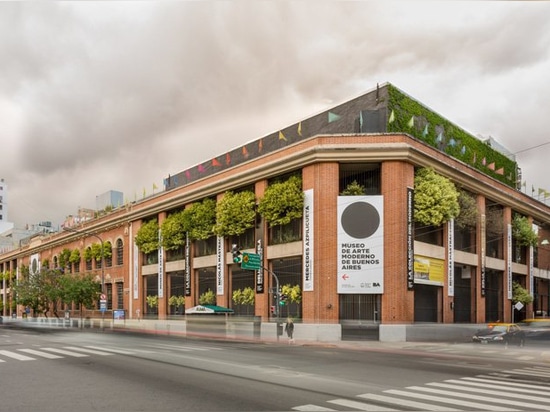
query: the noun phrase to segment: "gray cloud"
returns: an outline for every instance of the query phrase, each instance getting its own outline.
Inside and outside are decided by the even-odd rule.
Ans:
[[[80,206],[93,207],[96,195],[111,189],[122,190],[131,201],[154,182],[160,187],[163,177],[368,90],[380,82],[389,81],[471,132],[494,136],[513,151],[545,140],[545,109],[549,102],[549,4],[541,2],[348,2],[240,1],[236,2],[34,2],[0,3],[0,116],[7,120],[0,132],[4,166],[0,175],[8,180],[10,195],[10,219],[20,224],[50,219],[57,223]],[[533,165],[544,163],[538,151],[519,156],[529,160],[524,170],[537,186],[550,185]]]

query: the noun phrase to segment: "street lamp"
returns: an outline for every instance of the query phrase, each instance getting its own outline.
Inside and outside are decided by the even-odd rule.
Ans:
[[[101,251],[101,292],[103,294],[105,294],[105,263],[104,248],[104,244],[103,240],[99,235],[82,230],[79,230],[68,227],[63,227],[63,230],[66,231],[82,234],[95,237],[100,241]]]

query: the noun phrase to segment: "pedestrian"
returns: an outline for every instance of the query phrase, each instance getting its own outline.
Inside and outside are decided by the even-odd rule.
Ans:
[[[291,317],[287,318],[287,322],[285,326],[285,331],[287,334],[289,341],[288,340],[289,344],[290,344],[294,342],[293,334],[294,330],[294,324],[291,318],[289,318]]]

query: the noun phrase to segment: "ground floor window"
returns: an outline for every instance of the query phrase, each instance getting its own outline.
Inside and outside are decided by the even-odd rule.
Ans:
[[[546,279],[535,278],[534,283],[534,306],[535,316],[540,317],[545,317],[549,316],[550,312],[550,281]]]
[[[369,321],[377,323],[380,321],[380,295],[366,294],[339,294],[339,300],[340,312],[339,316],[340,320],[354,320]]]
[[[178,305],[170,304],[170,298],[176,296],[181,297],[185,296],[184,287],[184,276],[183,272],[175,272],[168,275],[169,286],[170,290],[168,302],[169,306],[169,313],[172,315],[183,315],[184,313],[185,305]]]
[[[208,292],[212,292],[216,294],[216,267],[208,267],[206,268],[201,268],[197,270],[198,282],[198,289],[196,286],[195,290],[198,290],[198,296],[196,296],[196,302],[200,302],[201,298],[204,294]]]
[[[454,308],[453,310],[455,323],[470,323],[475,319],[475,315],[472,310],[472,304],[473,296],[475,296],[475,282],[471,280],[474,279],[474,268],[464,265],[455,265],[454,272],[455,276],[454,293]]]
[[[502,305],[503,289],[503,272],[495,270],[486,270],[485,295],[485,318],[486,322],[491,322],[502,321],[504,318],[504,314]]]
[[[248,293],[250,290],[255,294],[255,283],[256,271],[246,270],[240,269],[239,265],[231,265],[231,292],[230,296],[231,300],[231,307],[236,315],[247,316],[254,316],[254,301],[250,302],[246,302],[242,297],[246,295],[245,289]]]
[[[144,306],[145,306],[144,310],[144,314],[154,316],[158,315],[158,305],[149,304],[154,302],[154,297],[156,296],[158,300],[158,275],[149,275],[144,277],[145,291],[145,295],[146,297]]]
[[[281,290],[285,286],[301,291],[300,292],[299,296],[288,296],[284,305],[279,305],[279,316],[283,318],[289,317],[302,319],[302,305],[301,301],[302,291],[302,257],[291,257],[289,258],[275,259],[270,261],[272,273],[275,273],[279,281],[279,286]],[[269,284],[271,288],[275,287],[273,276],[270,276]],[[272,305],[276,303],[273,298],[275,295],[271,294],[270,298],[272,301]]]
[[[442,320],[442,312],[441,314],[442,305],[440,304],[442,296],[442,287],[418,283],[414,285],[414,322],[438,322]]]

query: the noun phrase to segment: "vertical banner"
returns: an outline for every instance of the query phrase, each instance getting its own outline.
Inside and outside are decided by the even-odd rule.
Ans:
[[[134,299],[138,299],[139,295],[139,250],[134,239],[133,246],[133,297]]]
[[[185,281],[184,279],[185,287],[185,296],[191,296],[191,279],[190,256],[190,244],[189,235],[187,231],[186,235],[185,254]]]
[[[534,297],[534,277],[533,273],[534,269],[534,247],[531,245],[529,248],[529,266],[528,271],[529,269],[528,276],[529,290],[529,294],[533,299]]]
[[[486,215],[482,213],[481,218],[481,237],[480,244],[481,242],[480,267],[480,292],[482,297],[486,296],[485,295],[486,289],[486,261],[485,263],[486,257]]]
[[[260,259],[261,265],[260,269],[255,271],[256,277],[256,293],[260,294],[264,293],[264,285],[263,256],[263,252],[262,241],[260,238],[257,242],[256,253],[259,255]]]
[[[414,287],[414,228],[413,224],[414,220],[414,189],[409,187],[407,189],[407,289],[411,291]]]
[[[454,260],[454,219],[452,219],[447,223],[448,228],[447,233],[448,233],[447,244],[447,280],[448,296],[454,296]]]
[[[39,253],[35,253],[30,256],[30,261],[29,270],[30,274],[34,276],[39,274],[41,269],[40,255]]]
[[[160,245],[162,245],[162,234],[159,228],[158,236],[159,240],[158,257],[158,297],[163,299],[164,295],[164,263],[163,259],[164,255],[164,248]]]
[[[303,230],[303,291],[314,291],[314,242],[314,221],[313,208],[314,204],[313,189],[309,189],[304,192]]]
[[[224,242],[224,237],[217,236],[217,254],[216,259],[217,257],[216,272],[216,291],[217,295],[224,295],[224,288],[225,266],[224,257],[225,253]]]
[[[512,300],[512,226],[509,222],[506,235],[506,240],[508,253],[506,255],[506,272],[507,282],[508,295],[508,299]]]
[[[337,262],[338,266],[337,279],[337,293],[344,294],[383,294],[384,266],[383,196],[338,196],[338,239]]]

